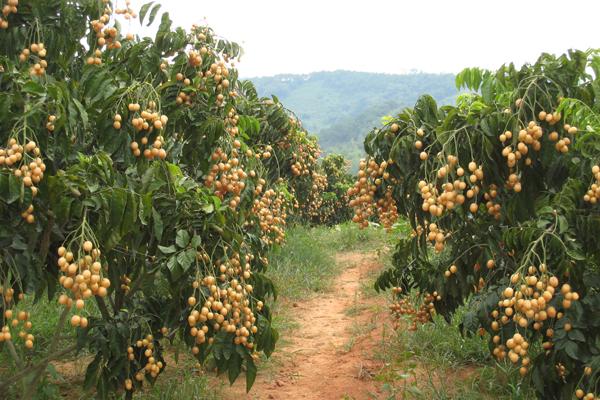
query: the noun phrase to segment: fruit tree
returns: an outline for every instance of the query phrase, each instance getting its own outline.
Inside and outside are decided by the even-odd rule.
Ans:
[[[294,207],[292,180],[310,180],[314,163],[302,163],[303,176],[298,178],[296,154],[313,145],[297,119],[275,99],[260,99],[251,83],[239,80],[234,65],[241,53],[240,47],[217,36],[209,27],[197,26],[190,31],[172,28],[168,13],[160,15],[160,4],[148,3],[137,12],[126,1],[121,8],[107,0],[5,0],[0,23],[0,180],[0,297],[0,351],[10,356],[13,374],[0,382],[0,390],[31,397],[51,361],[82,350],[92,354],[83,385],[103,399],[116,392],[125,392],[127,398],[145,382],[154,382],[168,366],[164,356],[164,343],[180,338],[200,364],[210,358],[233,382],[244,369],[248,388],[254,383],[258,353],[271,354],[277,338],[265,298],[276,293],[265,273],[268,250],[283,240],[287,215]],[[61,303],[55,337],[34,337],[27,297]],[[134,23],[151,25],[158,22],[156,37],[137,37],[129,31]],[[72,332],[69,345],[59,345],[59,333]]]
[[[542,398],[594,398],[600,391],[600,241],[600,211],[598,204],[600,193],[600,54],[594,51],[571,51],[558,57],[543,53],[536,63],[517,69],[512,63],[494,71],[467,68],[457,76],[457,86],[471,91],[458,96],[455,106],[438,106],[430,96],[422,96],[412,109],[406,109],[384,126],[371,132],[364,140],[368,158],[361,163],[358,180],[350,192],[357,222],[365,226],[375,213],[389,226],[401,215],[409,220],[414,230],[413,236],[399,240],[393,259],[394,267],[382,274],[377,283],[378,288],[396,287],[396,292],[407,293],[414,287],[424,296],[425,312],[439,312],[447,317],[460,305],[468,303],[470,311],[463,317],[464,333],[488,334],[491,353],[498,360],[512,363],[525,379],[530,380]]]

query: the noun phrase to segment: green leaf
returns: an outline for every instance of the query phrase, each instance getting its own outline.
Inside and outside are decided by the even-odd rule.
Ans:
[[[177,232],[176,237],[176,243],[179,248],[186,248],[190,241],[190,237],[188,232],[187,231],[187,230],[182,229]]]
[[[6,197],[6,201],[9,205],[19,199],[21,195],[21,191],[23,187],[23,184],[21,180],[12,174],[10,174],[8,178],[9,188],[8,196]]]
[[[147,26],[149,26],[153,23],[158,12],[161,7],[161,4],[156,4],[152,9],[150,12],[149,18]]]
[[[202,239],[200,236],[196,235],[194,235],[191,240],[190,245],[193,249],[197,249],[201,244],[202,243]]]
[[[26,93],[31,94],[41,95],[45,94],[45,88],[40,83],[30,80],[22,87],[22,91]]]
[[[176,252],[177,251],[174,245],[169,246],[167,247],[159,245],[158,247],[160,251],[164,254],[172,254]]]
[[[147,225],[148,220],[151,216],[152,212],[152,193],[148,193],[140,197],[139,208],[139,213],[138,217],[143,225]]]
[[[242,360],[241,356],[237,352],[233,352],[228,362],[228,377],[230,384],[233,384],[241,372]]]
[[[75,105],[81,118],[81,121],[84,129],[88,129],[88,123],[89,121],[88,114],[81,102],[75,98],[72,98],[73,102]]]
[[[152,1],[150,2],[145,4],[140,8],[139,15],[140,25],[143,25],[144,20],[147,13],[150,8],[154,3],[154,1]]]
[[[169,258],[167,262],[167,268],[171,271],[175,270],[174,269],[178,264],[177,260],[177,256],[172,256],[174,257]]]
[[[164,227],[162,219],[160,215],[156,210],[155,208],[152,208],[153,224],[154,234],[156,238],[159,242],[162,238],[163,231]]]
[[[576,329],[569,331],[567,336],[572,340],[574,341],[585,342],[586,340],[585,336],[582,331]]]
[[[255,381],[257,373],[257,368],[251,356],[246,358],[246,392],[248,393],[252,387]]]
[[[177,256],[177,261],[178,263],[182,268],[184,272],[188,270],[195,260],[196,250],[192,249],[188,249],[188,250],[180,252]]]

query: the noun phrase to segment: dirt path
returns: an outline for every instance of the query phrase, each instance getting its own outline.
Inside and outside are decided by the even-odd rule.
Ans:
[[[286,332],[289,343],[277,349],[274,356],[280,365],[275,372],[259,374],[250,395],[245,394],[243,378],[232,387],[225,389],[225,399],[272,399],[279,400],[296,399],[333,400],[344,399],[376,399],[380,397],[379,386],[372,378],[381,368],[381,363],[373,358],[378,344],[382,341],[385,301],[378,296],[366,296],[361,289],[361,282],[366,285],[369,273],[380,268],[376,254],[372,253],[346,252],[336,255],[336,262],[344,268],[343,272],[335,279],[332,290],[315,298],[295,304],[291,311],[297,329]]]

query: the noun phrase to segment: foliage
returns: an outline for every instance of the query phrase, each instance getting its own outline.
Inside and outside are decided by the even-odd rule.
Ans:
[[[295,155],[314,145],[293,115],[275,99],[259,98],[252,83],[239,80],[231,64],[242,52],[237,44],[218,38],[209,27],[194,27],[191,32],[173,28],[168,14],[159,15],[160,5],[154,2],[144,5],[139,12],[139,23],[159,23],[155,38],[139,38],[122,32],[120,20],[133,20],[138,14],[129,8],[115,9],[109,1],[21,0],[0,28],[0,140],[8,146],[0,150],[0,283],[2,322],[0,352],[11,357],[11,376],[2,376],[0,390],[31,397],[45,375],[47,363],[74,351],[89,351],[94,357],[86,371],[84,387],[101,399],[125,389],[127,398],[146,381],[153,383],[167,366],[163,345],[179,335],[200,363],[212,358],[220,373],[226,372],[232,383],[244,369],[249,389],[255,379],[257,352],[272,353],[277,336],[265,298],[275,294],[272,282],[265,275],[268,249],[283,240],[286,215],[293,201],[291,181],[310,180],[313,164],[307,164],[307,176],[295,177],[291,168]],[[35,338],[32,330],[28,297],[40,302],[58,300],[64,308],[57,320],[54,338]],[[71,344],[57,343],[66,332]],[[70,321],[73,331],[64,329]]]
[[[599,88],[600,56],[595,52],[572,51],[559,57],[543,53],[536,63],[518,69],[510,63],[493,72],[469,68],[457,76],[457,86],[467,88],[474,92],[460,95],[455,106],[438,106],[431,96],[421,96],[412,109],[406,109],[383,127],[372,131],[364,140],[369,159],[364,163],[353,193],[360,224],[382,200],[409,220],[414,230],[413,235],[399,240],[394,257],[394,268],[383,273],[376,284],[381,289],[399,285],[407,294],[413,286],[425,295],[436,292],[435,310],[447,318],[461,305],[468,301],[470,311],[462,317],[463,333],[488,332],[490,349],[498,360],[510,359],[524,378],[530,380],[541,398],[591,398],[600,391],[600,332],[599,328],[600,294],[599,243],[596,239],[600,215],[596,201],[600,168],[595,166],[600,159]]]

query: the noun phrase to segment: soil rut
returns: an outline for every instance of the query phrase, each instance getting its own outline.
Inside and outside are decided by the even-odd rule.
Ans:
[[[250,393],[245,395],[243,377],[232,387],[225,390],[225,399],[273,399],[277,400],[298,399],[353,399],[358,400],[379,398],[379,386],[372,377],[381,369],[381,363],[373,358],[378,344],[382,340],[385,300],[375,296],[370,297],[361,292],[361,282],[366,281],[369,273],[380,268],[376,253],[345,252],[336,255],[336,262],[344,268],[342,273],[334,280],[332,291],[293,305],[292,316],[299,328],[286,332],[286,338],[290,343],[279,347],[273,355],[281,366],[270,376],[260,373]]]

